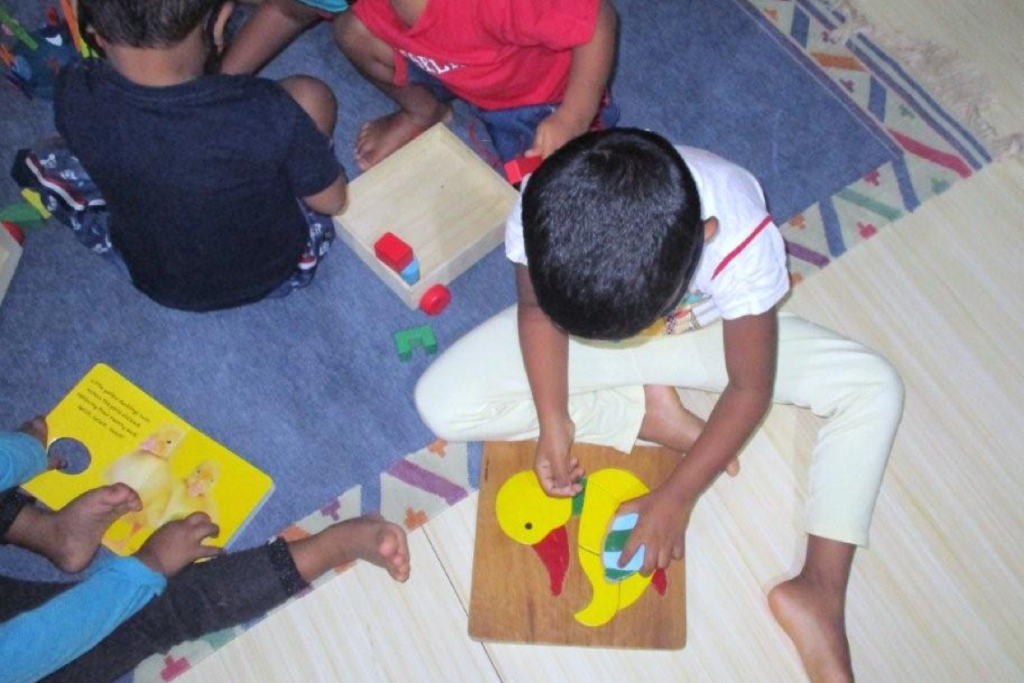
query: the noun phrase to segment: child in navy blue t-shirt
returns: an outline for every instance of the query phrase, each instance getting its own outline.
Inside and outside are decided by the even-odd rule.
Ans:
[[[278,82],[247,76],[206,75],[222,47],[223,30],[233,5],[218,0],[80,0],[82,16],[109,60],[89,60],[66,69],[59,79],[55,104],[56,126],[73,154],[39,150],[25,161],[54,206],[58,196],[73,209],[69,219],[78,236],[95,251],[105,251],[124,263],[136,287],[162,305],[189,310],[211,310],[245,304],[307,284],[334,234],[328,214],[340,213],[346,201],[346,178],[331,146],[337,104],[326,84],[308,77],[291,77]]]

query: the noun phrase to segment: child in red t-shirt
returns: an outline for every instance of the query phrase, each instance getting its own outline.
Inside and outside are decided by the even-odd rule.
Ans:
[[[360,0],[334,21],[337,42],[355,66],[400,107],[396,112],[363,124],[357,139],[356,157],[361,169],[368,169],[435,123],[451,119],[450,101],[454,96],[467,102],[484,122],[502,161],[525,155],[546,157],[569,140],[594,127],[611,127],[619,116],[606,91],[614,57],[616,17],[606,0]]]

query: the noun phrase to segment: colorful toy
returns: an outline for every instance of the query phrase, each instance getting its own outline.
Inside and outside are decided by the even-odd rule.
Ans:
[[[57,75],[62,67],[82,57],[76,49],[70,24],[61,21],[55,10],[48,13],[49,21],[47,25],[30,33],[20,26],[10,15],[0,8],[0,21],[18,40],[11,50],[3,49],[0,53],[0,58],[8,68],[5,78],[28,98],[40,97],[44,99],[52,99]]]
[[[642,544],[626,566],[620,567],[619,562],[624,548],[632,531],[635,527],[639,517],[636,513],[616,516],[604,541],[602,560],[605,571],[605,577],[610,581],[619,581],[641,570],[645,554],[645,548]]]
[[[419,308],[429,316],[434,316],[438,315],[447,307],[451,300],[450,290],[444,284],[436,284],[428,289],[421,298],[419,304]]]
[[[553,596],[559,594],[567,565],[556,564],[551,561],[569,553],[568,548],[560,547],[567,542],[562,531],[574,514],[579,514],[579,530],[577,536],[577,555],[580,565],[592,588],[592,601],[574,614],[576,621],[584,626],[595,627],[607,624],[619,612],[638,600],[652,582],[652,577],[640,575],[636,570],[625,571],[612,582],[606,575],[606,561],[602,557],[602,542],[609,525],[622,502],[646,494],[649,488],[631,472],[617,468],[604,468],[586,477],[584,488],[574,500],[550,497],[545,494],[533,470],[525,470],[512,475],[499,490],[494,504],[498,523],[503,532],[516,542],[533,547],[549,571]],[[654,583],[656,590],[664,595],[664,571],[658,570],[662,574]]]
[[[0,221],[0,225],[2,225],[16,242],[20,245],[24,243],[25,236],[23,231],[17,224],[6,221]]]
[[[42,221],[41,215],[35,207],[25,201],[19,203],[6,206],[0,210],[0,221],[5,221],[20,224]]]
[[[406,362],[411,360],[413,348],[421,347],[430,355],[437,353],[437,343],[436,338],[429,324],[410,328],[396,332],[393,336],[397,352],[401,361]]]
[[[401,273],[413,260],[414,256],[412,248],[405,242],[390,232],[385,232],[374,244],[374,250],[376,257],[394,271]]]
[[[414,255],[412,260],[399,274],[406,283],[411,286],[417,283],[420,278],[420,265],[418,260]]]
[[[44,219],[49,219],[52,215],[43,204],[40,194],[36,191],[25,188],[20,191],[22,195],[30,206],[37,211],[39,215]]]
[[[31,35],[4,9],[0,6],[0,23],[31,50],[36,50],[38,45]]]
[[[519,184],[523,178],[536,170],[541,164],[543,160],[539,155],[532,157],[519,157],[504,164],[504,172],[510,184],[515,185]]]

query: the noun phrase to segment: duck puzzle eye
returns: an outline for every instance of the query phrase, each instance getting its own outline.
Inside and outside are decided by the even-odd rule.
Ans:
[[[531,530],[533,527],[532,523],[528,522],[525,523],[525,527],[527,530]]]

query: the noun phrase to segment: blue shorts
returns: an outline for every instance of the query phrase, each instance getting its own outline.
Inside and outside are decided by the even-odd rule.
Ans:
[[[474,113],[484,124],[491,138],[492,143],[503,163],[522,156],[532,145],[539,123],[555,111],[558,105],[554,104],[531,105],[495,110],[488,110],[469,104]],[[439,101],[447,103],[456,98],[441,81],[406,58],[408,83],[427,86]],[[615,127],[620,115],[618,105],[611,99],[610,94],[606,93],[591,129],[601,129]]]
[[[109,213],[101,193],[79,161],[59,137],[40,142],[35,149],[19,152],[12,175],[20,186],[38,191],[45,206],[60,221],[70,227],[78,241],[91,251],[109,261],[126,275],[130,274],[121,256],[111,242],[109,226]],[[301,200],[297,200],[308,227],[306,247],[293,274],[266,297],[272,298],[285,296],[293,290],[307,286],[312,282],[319,264],[328,251],[335,234],[332,218],[311,210]]]

